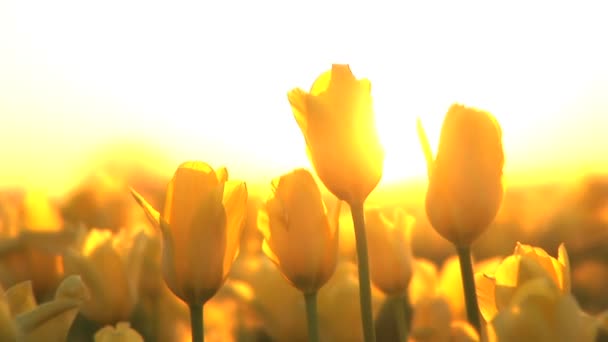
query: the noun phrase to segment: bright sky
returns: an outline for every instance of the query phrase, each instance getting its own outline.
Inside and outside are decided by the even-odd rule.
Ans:
[[[67,1],[0,0],[0,186],[25,184],[61,193],[81,176],[83,162],[99,144],[119,140],[155,143],[177,163],[189,159],[205,160],[216,166],[225,163],[235,177],[258,180],[272,177],[298,166],[307,166],[303,141],[285,94],[293,87],[309,88],[317,75],[335,63],[349,63],[357,76],[371,79],[379,130],[386,150],[385,182],[424,176],[424,160],[416,139],[415,118],[421,116],[435,148],[441,121],[450,104],[456,101],[493,112],[502,124],[507,157],[506,176],[513,181],[547,179],[608,170],[608,51],[605,47],[605,34],[608,30],[602,3],[570,5],[524,1],[503,3],[473,2],[408,4],[404,2],[270,1]]]

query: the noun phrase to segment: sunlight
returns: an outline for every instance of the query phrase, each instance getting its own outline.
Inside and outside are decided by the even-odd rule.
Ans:
[[[503,126],[507,176],[522,179],[544,179],[546,173],[557,178],[608,167],[595,156],[607,138],[600,127],[608,127],[607,104],[601,88],[607,78],[604,50],[598,44],[602,24],[566,6],[556,6],[541,28],[535,18],[546,9],[532,6],[523,13],[516,5],[504,7],[481,6],[487,16],[478,16],[464,5],[439,13],[431,6],[412,6],[405,9],[382,6],[352,6],[344,16],[342,7],[313,2],[297,17],[288,3],[275,9],[284,15],[268,16],[262,7],[252,5],[237,13],[229,6],[192,3],[169,7],[137,2],[94,5],[66,0],[33,6],[30,1],[8,2],[0,14],[3,61],[0,70],[9,81],[0,83],[0,110],[11,118],[3,123],[2,142],[19,141],[20,150],[6,149],[0,152],[0,157],[14,167],[2,169],[2,184],[29,184],[62,189],[79,171],[75,165],[97,145],[114,140],[153,142],[172,155],[173,160],[204,159],[215,165],[229,165],[235,176],[265,183],[267,179],[296,167],[309,167],[303,141],[285,95],[293,87],[308,89],[317,75],[334,63],[350,63],[356,76],[371,79],[378,128],[386,155],[383,184],[423,177],[426,172],[415,129],[416,116],[421,118],[432,146],[435,150],[443,117],[451,103],[458,102],[492,112]],[[308,25],[312,16],[324,22],[336,21],[335,31]],[[573,25],[560,25],[566,14]],[[239,24],[251,30],[231,30]],[[138,17],[138,26],[131,25],[132,16]],[[513,17],[518,17],[518,26],[511,25]],[[80,16],[66,16],[71,10]]]

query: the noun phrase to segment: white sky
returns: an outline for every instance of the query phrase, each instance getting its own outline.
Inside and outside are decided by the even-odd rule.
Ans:
[[[384,1],[216,1],[48,1],[0,0],[0,185],[27,184],[57,192],[73,182],[85,157],[99,144],[119,138],[161,144],[175,160],[198,159],[229,166],[232,175],[243,178],[276,175],[297,166],[307,165],[302,138],[286,99],[286,92],[296,86],[308,89],[315,77],[334,63],[349,63],[357,76],[371,79],[378,123],[387,154],[386,180],[424,175],[424,161],[415,136],[415,116],[422,116],[435,146],[441,119],[454,100],[494,112],[504,128],[508,177],[552,171],[548,177],[591,171],[607,171],[608,128],[608,54],[605,37],[608,27],[601,2],[573,5],[556,5],[549,2],[512,2],[500,5],[469,1],[452,4],[425,1],[424,5]]]

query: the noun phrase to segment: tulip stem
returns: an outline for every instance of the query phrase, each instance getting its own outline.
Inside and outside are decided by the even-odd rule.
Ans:
[[[461,274],[464,292],[468,321],[476,330],[481,337],[481,324],[474,277],[472,264],[470,247],[457,247],[460,265]]]
[[[410,308],[407,294],[403,294],[405,295],[400,295],[393,298],[392,303],[396,321],[399,337],[399,341],[402,342],[408,341],[410,319],[409,318],[411,315],[411,308]]]
[[[320,342],[319,333],[319,326],[317,308],[317,291],[313,292],[304,294],[306,309],[308,328],[308,334],[310,342]]]
[[[199,304],[191,304],[189,305],[191,324],[191,330],[192,342],[204,342],[203,313],[203,303]]]
[[[372,309],[370,276],[366,236],[364,214],[364,207],[363,202],[359,203],[349,203],[351,211],[355,235],[358,264],[359,286],[361,314],[365,342],[374,342],[376,341]]]

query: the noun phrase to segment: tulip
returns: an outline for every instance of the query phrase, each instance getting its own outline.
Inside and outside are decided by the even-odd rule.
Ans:
[[[326,341],[341,342],[362,341],[364,337],[360,329],[355,329],[357,322],[361,320],[361,310],[360,306],[357,302],[357,298],[359,294],[359,284],[357,266],[353,263],[346,260],[340,260],[336,267],[335,273],[319,293],[319,316],[324,337]],[[373,311],[373,316],[376,317],[385,298],[384,294],[373,286],[371,296]]]
[[[437,232],[455,245],[459,255],[463,285],[469,322],[481,333],[481,327],[471,260],[470,245],[484,232],[495,217],[501,204],[503,192],[502,177],[504,158],[501,127],[490,113],[467,107],[455,103],[449,109],[442,126],[437,155],[434,160],[425,132],[418,120],[418,133],[427,162],[429,178],[429,183],[426,196],[426,210],[428,219]]]
[[[367,231],[370,255],[370,263],[371,279],[375,286],[382,290],[385,294],[390,296],[406,294],[412,275],[412,253],[410,245],[410,237],[414,222],[414,218],[405,214],[402,210],[397,209],[392,222],[387,219],[379,209],[367,210],[366,217],[368,227]]]
[[[375,123],[371,93],[371,83],[365,79],[357,80],[347,65],[333,64],[331,70],[323,73],[316,79],[308,93],[300,88],[289,91],[288,97],[293,113],[305,139],[308,153],[317,174],[329,191],[342,200],[348,203],[351,209],[356,238],[359,267],[360,287],[360,300],[362,308],[362,319],[365,341],[375,341],[371,302],[371,292],[364,217],[364,204],[365,200],[381,179],[383,168],[384,152],[380,143]]]
[[[168,186],[164,209],[162,215],[133,189],[131,193],[154,224],[160,228],[163,242],[162,251],[163,276],[167,285],[174,294],[189,305],[191,312],[192,335],[194,341],[203,341],[202,320],[203,305],[215,294],[225,281],[238,251],[245,216],[247,200],[247,189],[245,183],[237,181],[229,181],[227,171],[224,167],[215,171],[208,165],[202,162],[185,162],[179,166]]]
[[[414,222],[413,217],[407,215],[400,209],[395,210],[393,222],[387,219],[379,209],[374,209],[366,211],[367,231],[367,237],[370,249],[370,267],[372,283],[389,297],[390,304],[393,308],[401,342],[407,339],[409,320],[408,315],[410,302],[407,297],[407,291],[412,275],[412,254],[410,244],[410,237]]]
[[[557,289],[565,294],[570,294],[570,269],[567,252],[565,247],[562,243],[558,250],[558,258],[551,257],[548,253],[540,248],[518,243],[513,254],[505,258],[498,266],[494,272],[482,273],[477,273],[477,291],[480,302],[480,308],[482,315],[487,322],[491,321],[498,312],[508,307],[518,289],[530,280],[543,278],[552,282]]]
[[[435,297],[426,297],[421,299],[415,306],[412,325],[412,332],[410,341],[415,341],[460,342],[480,342],[479,334],[468,323],[457,320],[453,320],[448,302],[440,296]]]
[[[272,181],[272,195],[267,201],[264,209],[258,215],[258,225],[264,236],[263,248],[265,253],[279,268],[289,282],[303,293],[310,293],[318,291],[328,280],[334,272],[336,265],[338,241],[337,227],[332,227],[329,222],[321,194],[311,174],[303,169],[298,169]]]
[[[437,155],[433,162],[427,148],[426,153],[429,171],[429,183],[426,199],[426,209],[429,220],[438,233],[457,246],[467,247],[485,230],[495,217],[501,203],[503,194],[502,177],[504,158],[501,138],[502,134],[500,127],[494,117],[486,112],[456,104],[451,106],[445,118],[442,128]],[[423,145],[427,145],[425,136],[421,136]],[[420,133],[424,134],[419,125]]]
[[[73,275],[64,279],[57,289],[53,300],[38,305],[34,297],[31,281],[19,283],[0,294],[0,336],[3,341],[65,341],[69,330],[78,312],[80,305],[88,296],[88,292],[84,284],[79,276]]]
[[[327,188],[339,198],[349,203],[364,201],[380,180],[382,174],[384,155],[383,149],[380,143],[375,124],[371,93],[371,83],[366,79],[357,80],[347,65],[334,65],[331,70],[320,75],[313,84],[309,93],[297,88],[287,94],[296,120],[305,138],[309,155],[317,173]]]
[[[285,277],[290,283],[304,294],[308,315],[310,340],[318,341],[319,337],[316,304],[317,291],[327,282],[335,270],[338,251],[338,229],[330,224],[320,191],[313,177],[307,170],[297,169],[272,181],[272,193],[265,206],[258,216],[258,224],[264,236],[263,251],[279,268]]]
[[[82,304],[81,313],[88,319],[101,324],[114,324],[120,321],[129,320],[138,298],[138,289],[143,253],[144,233],[140,231],[136,233],[124,230],[115,235],[110,230],[97,229],[91,229],[85,237],[78,249],[67,250],[64,254],[64,267],[67,274],[80,274],[91,293],[91,299]]]
[[[554,282],[547,278],[535,278],[524,283],[516,292],[507,307],[499,312],[492,322],[497,341],[536,341],[540,342],[559,341],[574,341],[591,342],[596,340],[596,336],[600,322],[582,312],[573,296],[569,294],[565,294],[558,288]]]
[[[116,324],[116,327],[110,326],[106,326],[97,331],[94,336],[94,342],[144,342],[143,338],[138,332],[131,328],[129,322],[120,322]]]

